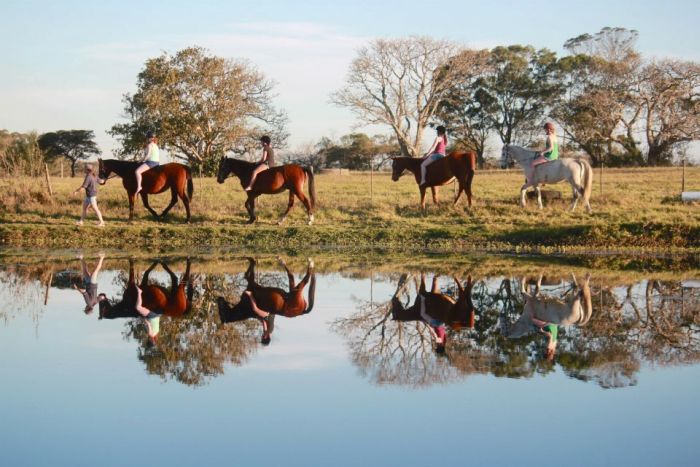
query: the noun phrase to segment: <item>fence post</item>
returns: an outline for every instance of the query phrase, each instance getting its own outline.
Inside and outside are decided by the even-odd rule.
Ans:
[[[51,185],[49,171],[48,166],[45,162],[44,164],[45,172],[45,177],[48,191],[51,198],[53,198],[53,193]]]
[[[686,160],[687,159],[683,158],[682,165],[682,183],[681,196],[684,191],[685,193],[685,178],[686,164]]]
[[[604,163],[602,159],[601,158],[600,173],[600,194],[602,197],[603,193],[603,173]]]

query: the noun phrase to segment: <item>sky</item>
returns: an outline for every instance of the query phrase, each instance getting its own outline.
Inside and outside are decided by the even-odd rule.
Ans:
[[[443,0],[439,2],[361,0],[347,1],[179,1],[27,1],[1,0],[0,41],[5,49],[0,56],[0,128],[11,131],[40,133],[64,129],[92,129],[105,156],[118,144],[105,131],[123,119],[122,95],[135,92],[136,78],[147,59],[195,45],[204,47],[217,56],[247,60],[275,82],[275,104],[287,112],[291,148],[317,142],[322,136],[337,138],[358,129],[358,122],[350,111],[330,104],[329,95],[343,85],[347,70],[358,49],[374,38],[422,35],[451,40],[473,48],[490,48],[498,45],[527,44],[565,54],[562,45],[566,40],[584,33],[595,33],[606,26],[639,30],[638,50],[646,57],[669,57],[700,61],[700,3],[691,1],[500,1]],[[389,128],[378,130],[388,134]]]

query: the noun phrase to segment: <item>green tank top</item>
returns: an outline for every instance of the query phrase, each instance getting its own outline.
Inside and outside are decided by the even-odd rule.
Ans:
[[[551,334],[553,342],[557,342],[558,338],[558,325],[550,323],[543,327],[543,329]]]
[[[544,156],[547,160],[551,161],[559,159],[558,158],[558,142],[556,138],[553,138],[552,143],[552,147],[551,151],[547,152]]]

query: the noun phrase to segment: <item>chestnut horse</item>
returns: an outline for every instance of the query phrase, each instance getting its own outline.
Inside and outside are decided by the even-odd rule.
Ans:
[[[176,203],[179,196],[185,206],[186,214],[186,222],[190,223],[190,203],[194,189],[190,167],[177,163],[169,163],[155,167],[143,172],[141,197],[145,207],[155,218],[163,218]],[[129,220],[133,220],[135,196],[137,185],[135,174],[136,168],[142,163],[127,161],[98,159],[99,165],[98,175],[100,179],[107,180],[112,172],[122,178],[122,183],[128,194],[129,206]],[[148,204],[148,194],[159,194],[167,190],[171,189],[171,202],[159,216]]]
[[[256,177],[252,190],[248,191],[245,206],[249,214],[248,223],[254,223],[257,219],[255,212],[255,199],[262,194],[277,194],[289,190],[289,200],[287,209],[278,222],[279,226],[283,223],[294,204],[295,195],[304,204],[308,215],[308,225],[312,224],[314,220],[313,210],[316,202],[315,184],[313,172],[309,169],[296,164],[287,164],[270,168],[259,173]],[[258,164],[231,158],[222,158],[219,166],[217,178],[218,183],[223,183],[231,173],[238,177],[242,187],[246,187],[250,181],[252,172]],[[303,191],[303,187],[308,178],[309,196],[307,199]]]
[[[249,264],[248,268],[244,275],[247,282],[246,292],[250,292],[258,307],[264,311],[270,313],[266,330],[263,326],[263,339],[267,338],[269,344],[269,335],[273,332],[274,315],[280,315],[290,318],[310,313],[313,309],[316,283],[313,260],[309,259],[306,274],[296,286],[294,277],[283,260],[279,260],[287,273],[289,284],[289,292],[277,287],[266,287],[256,283],[255,272],[256,261],[252,258],[248,258]],[[232,306],[222,297],[216,298],[221,322],[226,323],[240,321],[251,318],[262,319],[254,311],[248,294],[244,292],[236,305]],[[304,299],[303,292],[309,282],[308,301]]]
[[[470,275],[464,288],[460,282],[455,276],[454,280],[458,291],[458,297],[456,301],[447,295],[440,293],[437,284],[437,275],[433,279],[431,291],[427,291],[425,285],[425,275],[421,274],[420,287],[413,306],[404,306],[396,294],[392,299],[391,312],[393,321],[425,321],[421,312],[421,307],[424,306],[424,312],[432,318],[444,323],[455,330],[459,330],[463,327],[474,328],[475,311],[471,296],[473,283]]]
[[[156,261],[145,271],[140,283],[142,291],[143,306],[148,309],[173,318],[178,318],[187,314],[190,310],[192,305],[193,289],[190,279],[190,262],[188,258],[185,271],[180,281],[164,262]],[[137,296],[136,281],[134,270],[134,262],[130,259],[128,282],[121,301],[113,305],[106,299],[99,302],[99,319],[132,318],[139,318],[143,316],[135,309]],[[159,285],[148,285],[149,275],[159,263],[171,278],[171,286],[169,290]]]
[[[416,182],[419,186],[421,208],[425,210],[425,192],[427,187],[431,187],[434,204],[438,204],[437,192],[435,187],[444,185],[456,178],[458,185],[458,190],[453,204],[456,204],[463,192],[467,195],[469,208],[472,206],[472,193],[471,188],[476,166],[476,153],[472,151],[454,151],[445,157],[435,161],[428,165],[426,173],[426,185],[420,185],[421,177],[421,168],[422,158],[402,157],[392,157],[392,180],[397,181],[402,176],[404,171],[407,170],[413,173]]]

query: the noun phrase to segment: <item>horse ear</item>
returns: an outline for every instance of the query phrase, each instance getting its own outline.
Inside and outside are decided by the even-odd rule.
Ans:
[[[461,296],[464,292],[464,290],[459,280],[456,276],[453,276],[453,278],[456,284],[459,291],[459,293]]]

